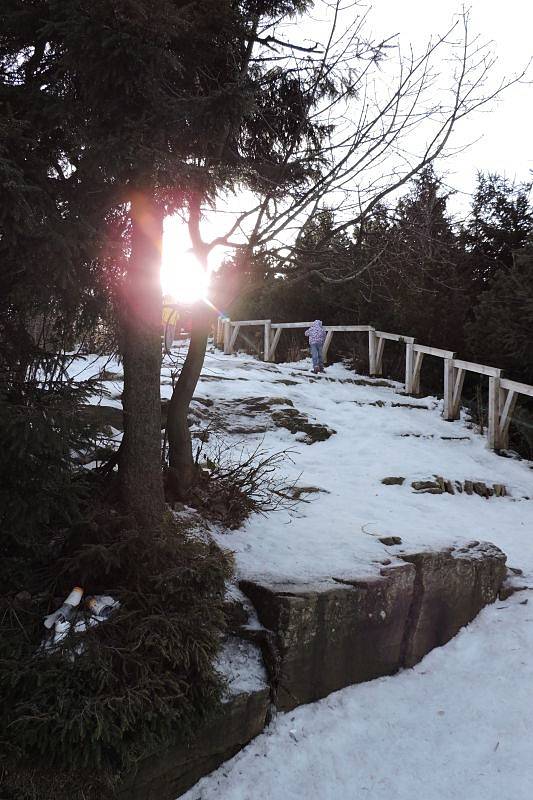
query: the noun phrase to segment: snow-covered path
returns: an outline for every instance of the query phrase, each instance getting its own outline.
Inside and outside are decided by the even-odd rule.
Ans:
[[[326,441],[307,445],[283,428],[247,435],[228,434],[228,439],[251,449],[260,442],[270,453],[292,447],[294,463],[287,461],[286,474],[302,485],[326,489],[295,509],[252,518],[240,531],[216,534],[220,544],[235,551],[238,577],[327,582],[333,577],[360,576],[379,569],[384,558],[393,560],[398,552],[478,539],[491,541],[507,553],[509,565],[523,569],[523,583],[533,587],[533,499],[533,471],[528,462],[500,457],[487,450],[485,440],[462,420],[450,424],[440,419],[441,401],[430,397],[413,401],[397,393],[401,386],[354,385],[354,375],[339,364],[328,368],[327,379],[313,380],[307,364],[265,365],[244,354],[229,357],[209,352],[196,395],[218,402],[254,397],[287,397],[298,410],[338,431]],[[486,609],[449,644],[430,653],[419,665],[396,675],[345,689],[317,702],[276,717],[267,730],[235,757],[187,792],[184,800],[361,800],[457,800],[532,800],[533,789],[533,591],[523,591]],[[487,500],[475,495],[415,494],[410,482],[435,477],[505,484],[512,496]],[[170,397],[169,364],[162,369],[162,396]],[[387,547],[378,541],[384,535],[401,536],[401,546]],[[404,476],[403,486],[382,485],[382,477]],[[411,402],[424,408],[413,409],[398,405]],[[107,386],[116,394],[120,381]],[[119,400],[102,402],[119,406]]]
[[[531,800],[533,789],[533,605],[532,592],[523,593],[483,610],[476,620],[445,646],[432,651],[420,664],[393,677],[386,677],[338,691],[323,700],[277,716],[267,729],[240,753],[183,795],[183,800],[409,800]],[[529,605],[519,605],[530,595]]]
[[[308,503],[300,504],[295,512],[280,511],[265,517],[255,516],[239,531],[219,536],[219,542],[236,552],[239,575],[251,578],[261,577],[276,581],[317,581],[364,574],[379,569],[382,560],[404,550],[481,539],[493,542],[507,553],[510,564],[533,574],[533,501],[522,498],[533,497],[533,472],[529,463],[497,456],[486,448],[485,438],[465,426],[465,420],[449,423],[441,419],[442,401],[432,397],[413,400],[398,393],[400,388],[353,384],[354,374],[339,364],[329,367],[326,378],[315,382],[307,364],[265,365],[244,354],[229,357],[210,353],[196,394],[217,401],[248,397],[283,397],[291,400],[296,408],[337,431],[329,440],[307,445],[283,428],[245,437],[249,448],[261,441],[265,449],[273,452],[291,447],[294,463],[287,462],[285,473],[301,485],[318,487],[328,492],[313,495]],[[452,480],[470,480],[505,484],[513,496],[486,500],[476,495],[416,494],[409,485],[415,480],[432,479],[436,474]],[[378,536],[400,535],[404,545],[393,550],[379,543]],[[406,479],[402,487],[382,485],[382,477],[401,476]],[[162,386],[163,396],[170,396],[170,387]]]

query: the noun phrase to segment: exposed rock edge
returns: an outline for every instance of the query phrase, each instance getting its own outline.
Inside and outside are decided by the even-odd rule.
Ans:
[[[188,746],[178,745],[159,752],[141,762],[135,776],[117,795],[123,800],[173,800],[200,779],[236,753],[266,726],[271,700],[281,712],[320,699],[332,692],[353,684],[392,674],[417,663],[431,650],[446,643],[486,605],[495,601],[506,576],[506,554],[490,543],[471,542],[467,546],[437,551],[405,554],[374,577],[332,580],[324,585],[310,586],[296,583],[276,584],[271,582],[241,581],[240,587],[254,605],[263,630],[240,629],[240,635],[261,645],[271,687],[232,696],[224,705],[220,716],[199,731],[195,742]]]

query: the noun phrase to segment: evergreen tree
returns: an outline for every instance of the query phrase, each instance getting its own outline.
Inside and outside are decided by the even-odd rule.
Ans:
[[[249,64],[260,18],[289,14],[302,9],[306,3],[277,0],[236,3],[203,0],[185,4],[176,0],[164,0],[156,9],[146,0],[101,1],[88,5],[78,0],[30,5],[21,10],[15,2],[4,11],[1,43],[7,92],[20,100],[19,116],[23,132],[34,127],[46,150],[37,169],[30,162],[28,171],[46,183],[51,175],[77,198],[88,197],[104,217],[126,211],[124,278],[121,288],[124,371],[124,437],[119,468],[123,502],[147,529],[160,521],[164,509],[160,457],[160,413],[159,386],[161,298],[159,272],[163,217],[179,208],[189,208],[192,240],[201,261],[206,255],[197,233],[201,205],[220,191],[243,181],[257,186],[274,177],[281,161],[274,151],[279,138],[297,128],[304,137],[310,130],[305,109],[297,102],[299,81],[283,71]],[[197,348],[193,337],[191,356],[181,376],[181,429],[195,381],[198,362],[190,369]],[[184,471],[191,466],[187,446],[188,428],[174,446],[178,468]],[[279,184],[295,185],[301,179],[289,165],[283,164],[286,176]],[[201,318],[198,325],[204,331],[209,320]]]
[[[431,168],[427,168],[414,180],[411,192],[398,202],[394,216],[394,222],[388,234],[390,241],[387,251],[388,278],[387,282],[394,305],[397,329],[408,333],[424,343],[453,350],[460,347],[462,330],[468,306],[468,278],[464,269],[464,259],[451,221],[447,214],[448,195],[442,192],[441,183]]]
[[[533,383],[533,245],[514,252],[513,265],[508,269],[502,269],[495,275],[486,291],[481,294],[474,310],[473,318],[467,328],[468,344],[473,357],[484,363],[492,364],[504,369],[509,377],[529,384]]]
[[[522,247],[533,235],[533,210],[530,199],[531,184],[514,184],[502,176],[491,173],[486,174],[480,173],[473,201],[471,216],[462,234],[464,245],[470,256],[472,273],[475,280],[477,292],[484,291],[495,275],[503,269],[511,269],[513,262],[513,251]]]

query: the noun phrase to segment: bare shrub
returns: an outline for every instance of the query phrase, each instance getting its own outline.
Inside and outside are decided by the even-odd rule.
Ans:
[[[292,451],[288,449],[270,454],[260,442],[252,451],[248,451],[242,442],[240,446],[216,436],[215,444],[211,443],[208,454],[205,450],[202,442],[197,452],[198,479],[192,489],[190,502],[202,511],[207,518],[229,529],[237,529],[253,513],[266,514],[281,508],[295,508],[296,502],[294,493],[295,481],[290,481],[280,470],[287,461],[292,462]]]

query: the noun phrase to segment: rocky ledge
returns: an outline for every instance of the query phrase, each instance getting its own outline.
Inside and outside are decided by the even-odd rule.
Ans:
[[[217,717],[205,723],[191,744],[177,744],[144,760],[116,797],[123,800],[172,800],[245,746],[267,723],[272,702],[282,712],[321,698],[346,686],[386,675],[416,664],[431,650],[446,643],[486,605],[496,600],[506,577],[506,555],[490,543],[471,542],[464,546],[437,551],[403,554],[373,577],[335,578],[313,585],[251,581],[240,581],[244,599],[230,604],[230,626],[239,638],[230,637],[222,670],[229,682],[228,695]]]
[[[174,800],[204,776],[234,755],[263,730],[268,720],[271,701],[269,687],[259,651],[255,645],[229,637],[222,651],[220,669],[227,683],[227,691],[218,713],[201,726],[194,740],[188,743],[179,742],[165,749],[161,749],[139,763],[136,771],[123,785],[116,795],[117,800]]]
[[[402,555],[397,562],[385,567],[374,577],[339,579],[315,586],[241,581],[240,587],[253,603],[260,621],[269,634],[264,636],[263,647],[277,708],[287,710],[318,699],[346,686],[396,672],[400,668],[414,665],[433,648],[445,644],[487,604],[495,600],[506,575],[505,554],[489,543],[473,542],[464,547],[437,552],[425,552]]]

